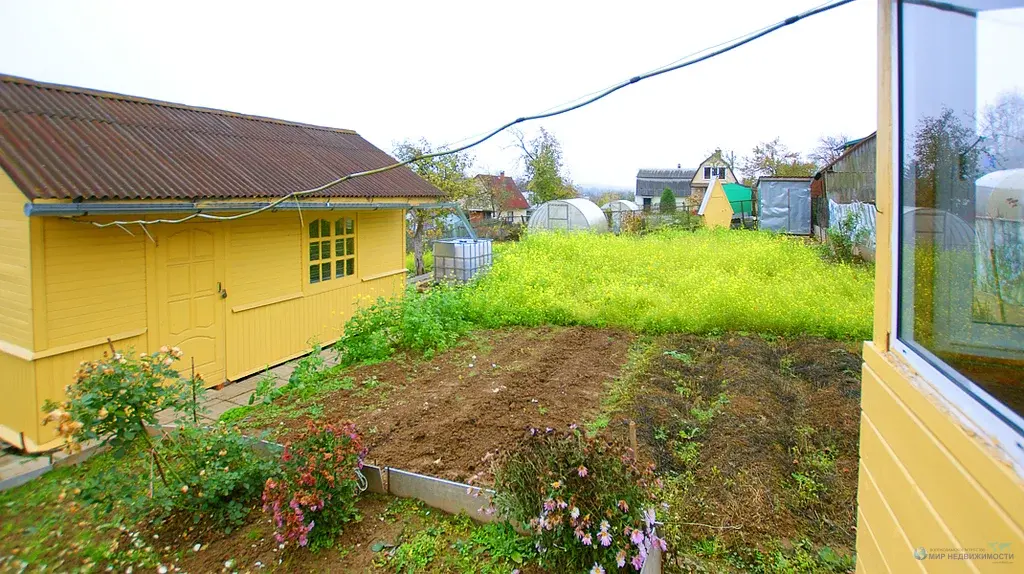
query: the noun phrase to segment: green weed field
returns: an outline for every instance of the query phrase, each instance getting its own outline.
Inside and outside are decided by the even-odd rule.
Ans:
[[[695,232],[665,231],[644,236],[536,233],[502,250],[491,271],[463,293],[468,319],[481,326],[538,325],[546,323],[623,327],[646,332],[684,332],[747,331],[781,334],[811,334],[843,339],[864,338],[870,335],[873,294],[873,268],[830,263],[823,260],[818,249],[798,239],[761,232],[699,230]]]

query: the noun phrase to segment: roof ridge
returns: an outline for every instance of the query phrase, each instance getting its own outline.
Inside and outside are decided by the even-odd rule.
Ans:
[[[0,82],[16,84],[42,89],[60,91],[70,93],[153,106],[170,108],[268,123],[354,135],[359,135],[356,131],[349,129],[328,127],[261,116],[199,106],[194,106],[180,103],[137,96],[62,84],[44,82],[23,77],[0,73]],[[23,113],[27,110],[16,110]],[[77,116],[68,116],[83,119]]]
[[[80,122],[95,122],[131,128],[144,128],[149,130],[176,133],[201,134],[250,140],[274,142],[288,142],[303,145],[315,145],[321,147],[333,147],[347,149],[360,149],[356,147],[328,144],[295,138],[288,139],[267,137],[260,135],[241,134],[228,131],[220,131],[189,127],[177,127],[169,125],[157,125],[149,123],[86,117],[80,114],[52,112],[11,108],[0,105],[0,112],[8,112],[12,114],[24,114]],[[344,135],[353,135],[357,136],[360,134],[347,130],[329,130]],[[306,127],[299,124],[294,124],[283,120],[275,123],[292,127]]]

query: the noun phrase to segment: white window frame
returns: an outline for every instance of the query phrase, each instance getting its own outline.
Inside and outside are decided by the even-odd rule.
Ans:
[[[996,413],[1024,427],[1024,420],[978,385],[960,375],[957,370],[929,353],[925,354],[899,340],[898,322],[900,315],[899,303],[901,268],[900,261],[901,215],[898,211],[901,204],[900,157],[903,133],[901,112],[902,88],[899,72],[902,64],[900,48],[901,0],[893,0],[890,37],[892,102],[892,202],[890,206],[891,226],[890,344],[891,350],[920,375],[947,404],[949,411],[965,427],[984,437],[1010,461],[1019,477],[1024,477],[1024,437]],[[955,380],[934,365],[941,362],[951,372],[956,373]]]

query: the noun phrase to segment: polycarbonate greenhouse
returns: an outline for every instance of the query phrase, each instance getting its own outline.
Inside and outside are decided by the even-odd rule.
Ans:
[[[641,211],[641,209],[635,202],[627,200],[616,200],[601,206],[602,211],[606,214],[610,222],[612,230],[617,233],[621,230],[623,215]]]
[[[546,230],[583,230],[597,232],[608,232],[608,223],[604,213],[596,204],[588,200],[579,198],[570,199],[549,201],[537,207],[530,219],[528,225],[531,230],[541,229]]]

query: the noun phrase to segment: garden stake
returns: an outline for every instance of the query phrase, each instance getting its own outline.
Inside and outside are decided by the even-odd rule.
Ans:
[[[635,421],[631,420],[629,422],[629,434],[630,446],[635,456],[638,450],[638,447],[636,431],[636,426]]]
[[[191,380],[192,400],[193,420],[194,424],[197,424],[197,414],[196,381],[195,377],[194,356],[191,359]]]

